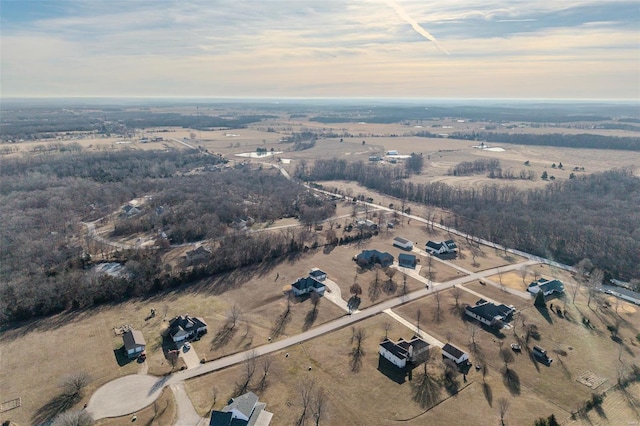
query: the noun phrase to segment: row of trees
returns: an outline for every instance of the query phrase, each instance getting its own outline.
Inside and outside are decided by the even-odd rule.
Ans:
[[[552,182],[543,188],[522,190],[509,186],[488,185],[481,188],[463,188],[439,182],[421,184],[403,180],[404,174],[396,169],[375,167],[362,162],[348,163],[338,159],[317,160],[313,166],[298,170],[298,175],[311,180],[353,180],[369,188],[397,198],[451,210],[454,214],[450,223],[441,218],[442,223],[485,239],[569,264],[574,264],[584,258],[590,258],[597,267],[623,279],[637,278],[639,274],[636,263],[640,255],[640,211],[636,208],[640,200],[640,180],[630,169],[616,170],[579,177],[569,180]]]

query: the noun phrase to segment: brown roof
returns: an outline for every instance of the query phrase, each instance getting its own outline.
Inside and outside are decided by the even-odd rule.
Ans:
[[[125,350],[132,349],[139,346],[145,346],[146,344],[142,332],[138,330],[131,330],[123,333],[123,339]]]

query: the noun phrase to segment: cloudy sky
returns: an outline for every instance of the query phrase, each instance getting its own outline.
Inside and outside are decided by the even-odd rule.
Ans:
[[[639,99],[640,93],[640,5],[639,1],[593,0],[311,0],[126,0],[0,0],[0,93],[3,97],[24,96],[292,97],[487,98]]]

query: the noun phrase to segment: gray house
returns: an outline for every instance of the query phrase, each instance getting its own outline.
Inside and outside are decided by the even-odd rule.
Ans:
[[[138,330],[130,330],[125,332],[122,337],[123,337],[124,349],[127,357],[131,359],[136,358],[145,350],[146,344],[142,332]]]
[[[232,399],[230,403],[221,410],[216,410],[212,411],[209,426],[269,426],[273,414],[265,410],[267,404],[259,402],[257,394],[249,392]]]

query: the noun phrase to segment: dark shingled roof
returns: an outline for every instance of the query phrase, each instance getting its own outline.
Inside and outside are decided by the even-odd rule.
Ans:
[[[146,344],[142,332],[138,330],[129,330],[123,334],[123,340],[124,346],[126,351],[133,349],[139,346],[145,346]]]
[[[400,236],[394,238],[394,241],[396,241],[402,244],[406,244],[412,242],[402,237],[398,237]]]
[[[459,349],[451,344],[448,343],[443,346],[442,351],[447,353],[453,356],[454,358],[458,359],[465,353]]]
[[[388,351],[397,357],[401,359],[405,358],[406,359],[408,355],[408,351],[388,339],[386,339],[379,345],[381,346]]]

